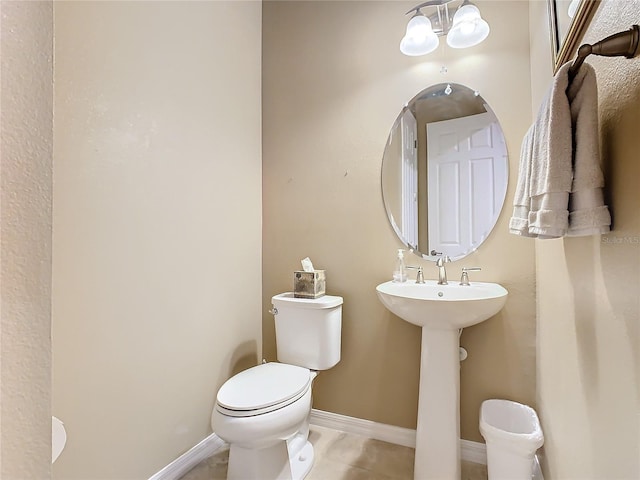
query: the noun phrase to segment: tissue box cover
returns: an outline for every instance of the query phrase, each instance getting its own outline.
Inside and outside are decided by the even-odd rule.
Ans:
[[[307,298],[314,299],[325,295],[326,282],[324,270],[315,270],[311,272],[301,271],[294,271],[294,297],[299,298]]]

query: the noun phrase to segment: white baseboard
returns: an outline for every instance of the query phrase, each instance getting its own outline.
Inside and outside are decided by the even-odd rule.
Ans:
[[[487,464],[486,445],[483,443],[462,439],[460,439],[461,455],[462,460],[485,465]]]
[[[219,438],[214,432],[196,445],[158,472],[149,478],[149,480],[178,480],[190,470],[206,459],[210,457],[227,445],[224,441]]]
[[[415,448],[415,430],[385,424],[329,412],[313,409],[311,413],[310,424],[324,427],[404,446]],[[201,462],[228,445],[213,432],[202,441],[152,476],[147,480],[177,480]],[[486,464],[486,446],[482,443],[461,439],[461,460],[482,464]],[[536,456],[534,470],[534,480],[543,480],[542,473]]]
[[[415,441],[416,431],[414,430],[385,424],[329,412],[313,409],[311,413],[310,423],[314,425],[330,428],[375,439],[409,447],[415,448]],[[486,464],[486,446],[482,443],[461,439],[460,442],[462,460],[482,464]]]
[[[395,444],[415,448],[415,441],[416,431],[414,430],[380,423],[316,409],[312,409],[311,413],[310,424],[333,429]]]

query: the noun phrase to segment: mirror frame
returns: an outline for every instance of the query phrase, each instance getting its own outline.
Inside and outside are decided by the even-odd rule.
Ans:
[[[581,0],[574,17],[564,38],[561,37],[558,29],[556,0],[548,0],[548,12],[550,28],[552,52],[553,70],[555,74],[562,65],[572,59],[576,54],[579,44],[595,13],[602,0]]]

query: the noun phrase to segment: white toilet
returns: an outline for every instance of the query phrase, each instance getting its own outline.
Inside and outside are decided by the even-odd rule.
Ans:
[[[265,363],[241,372],[225,382],[217,393],[217,400],[212,415],[212,428],[220,438],[230,444],[227,480],[302,480],[310,470],[314,459],[313,447],[308,440],[312,382],[318,371],[331,368],[339,362],[341,349],[342,297],[326,295],[317,299],[295,298],[292,292],[272,296],[273,312],[275,319],[277,355],[279,363]]]

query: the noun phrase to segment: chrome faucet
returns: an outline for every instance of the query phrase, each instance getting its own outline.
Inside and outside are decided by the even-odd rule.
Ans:
[[[446,272],[445,264],[451,262],[451,260],[447,254],[441,256],[436,260],[436,265],[438,268],[438,285],[446,285],[448,284]]]
[[[416,282],[414,283],[420,284],[424,284],[425,282],[423,272],[423,267],[421,266],[406,266],[407,269],[413,269],[417,270],[416,278]]]

